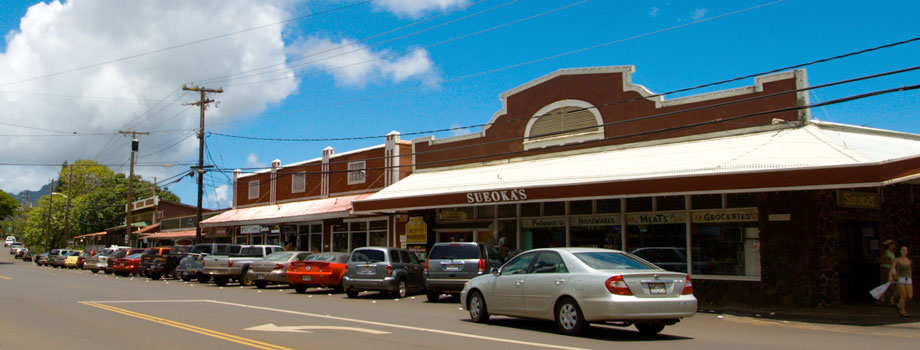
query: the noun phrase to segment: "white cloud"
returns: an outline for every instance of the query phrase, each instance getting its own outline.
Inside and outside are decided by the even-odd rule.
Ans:
[[[401,16],[416,18],[427,12],[438,10],[442,11],[445,10],[466,5],[470,0],[381,0],[375,3],[377,7]]]
[[[180,114],[186,107],[180,103],[197,100],[196,94],[169,95],[184,83],[267,66],[285,60],[282,25],[263,28],[183,47],[17,84],[0,85],[0,122],[47,129],[93,133],[113,133],[126,127],[141,131],[193,129],[198,125],[197,107]],[[281,5],[291,5],[285,2],[163,0],[132,2],[81,1],[40,3],[30,7],[20,22],[20,29],[6,34],[6,51],[0,53],[0,84],[19,81],[152,51],[195,40],[278,22],[291,16]],[[104,164],[127,164],[130,140],[120,136],[60,137],[4,136],[0,142],[0,152],[7,163],[61,163],[65,160],[94,159]],[[214,95],[223,104],[208,111],[208,125],[228,123],[262,111],[267,105],[280,102],[297,89],[297,83],[290,69],[277,73],[287,77],[269,84],[225,88],[224,94]],[[184,132],[140,136],[139,163],[186,161],[197,158],[197,139]],[[11,192],[39,188],[59,171],[59,167],[4,167],[0,173],[0,187]],[[0,125],[0,133],[22,135],[51,134],[55,132]],[[164,178],[175,174],[176,169],[140,167],[142,176]],[[165,96],[170,96],[156,113],[144,114]],[[226,81],[203,86],[230,85],[234,81]],[[116,171],[127,172],[127,166],[116,167]],[[62,97],[58,95],[79,96],[84,98]]]
[[[649,13],[650,16],[653,17],[657,17],[658,11],[659,13],[659,8],[657,7],[652,7],[652,8]]]
[[[697,21],[705,17],[705,16],[708,11],[708,9],[703,8],[705,9],[695,9],[691,17],[692,22],[693,21]]]
[[[399,82],[412,78],[428,83],[437,81],[438,77],[427,51],[423,49],[412,50],[402,55],[385,51],[374,51],[369,48],[354,41],[346,39],[337,42],[324,38],[311,37],[290,45],[289,52],[293,56],[305,57],[304,63],[293,62],[293,66],[300,65],[316,68],[308,71],[323,71],[334,75],[337,85],[356,87],[364,87],[370,82],[377,82],[387,79]]]
[[[217,208],[225,208],[229,207],[233,204],[229,202],[232,200],[229,196],[230,192],[230,187],[227,185],[221,185],[215,188],[211,196],[214,201],[217,202]]]
[[[259,162],[259,158],[257,154],[255,153],[249,153],[247,156],[246,163],[247,167],[256,168],[265,167],[264,163]]]

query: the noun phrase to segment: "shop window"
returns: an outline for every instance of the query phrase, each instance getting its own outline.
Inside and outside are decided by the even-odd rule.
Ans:
[[[306,234],[310,233],[310,226],[308,225],[301,225],[299,226],[298,227],[298,234]]]
[[[730,208],[758,207],[758,199],[757,194],[751,193],[735,193],[731,194],[726,194],[726,207]]]
[[[321,232],[317,233],[312,233],[310,236],[310,244],[309,251],[315,252],[319,252],[324,251],[323,247],[322,246],[322,236]]]
[[[356,161],[354,162],[348,162],[348,185],[361,184],[365,183],[366,173],[365,168],[366,164],[365,161]]]
[[[251,238],[251,242],[250,244],[254,245],[258,245],[263,244],[262,241],[262,236],[260,235],[253,235]]]
[[[516,239],[517,233],[517,220],[511,219],[513,220],[498,220],[497,230],[498,242],[498,249],[503,258],[507,258],[518,251]]]
[[[337,252],[349,252],[348,245],[348,232],[332,232],[332,251]]]
[[[387,231],[373,231],[369,233],[370,237],[370,246],[388,246],[387,241]]]
[[[656,211],[668,211],[685,210],[685,197],[681,195],[677,196],[664,196],[656,197]]]
[[[306,172],[301,172],[299,173],[292,173],[292,193],[296,193],[305,192],[306,184]]]
[[[234,243],[237,244],[249,244],[249,235],[244,235],[240,234],[235,237]]]
[[[253,180],[248,183],[248,197],[246,197],[250,200],[259,198],[259,190],[260,192],[259,185],[259,180]]]
[[[653,263],[662,268],[670,271],[687,272],[687,264],[689,260],[687,249],[686,214],[682,212],[654,212],[646,213],[626,214],[625,218],[627,225],[626,240],[626,247],[628,251]]]
[[[570,221],[570,246],[576,247],[622,249],[620,221],[608,215],[603,217],[607,220],[598,220],[591,217],[584,217],[587,219],[579,220],[576,218]],[[615,214],[617,218],[620,215]]]
[[[495,210],[496,210],[495,206],[487,205],[489,206],[480,206],[476,207],[476,219],[495,219]]]
[[[653,210],[652,201],[652,197],[641,197],[637,198],[626,198],[626,212],[648,212]]]
[[[386,220],[377,220],[375,221],[371,221],[369,222],[369,226],[371,231],[376,231],[381,230],[386,231],[388,227],[387,222]]]
[[[355,232],[355,231],[366,232],[367,230],[367,222],[362,221],[360,222],[354,222],[350,223],[349,228],[350,231]]]
[[[621,213],[621,199],[603,199],[596,201],[596,212],[600,214],[601,213]]]
[[[581,201],[575,201],[569,202],[570,210],[569,214],[574,215],[589,214],[593,214],[593,201],[589,200],[585,200]]]
[[[264,244],[269,245],[280,245],[281,243],[281,236],[279,235],[269,235],[267,236]]]
[[[565,216],[550,217],[544,216],[537,218],[521,218],[521,250],[524,251],[537,248],[554,247],[563,247],[567,244],[565,235],[566,228]]]
[[[554,216],[565,215],[565,202],[547,202],[543,204],[543,216]]]
[[[454,221],[473,220],[475,207],[461,207],[459,208],[453,208],[439,209],[439,213],[438,218],[442,221]]]
[[[503,205],[498,205],[498,217],[503,218],[512,218],[516,217],[517,213],[515,204],[507,204]]]
[[[322,225],[320,224],[313,224],[315,225],[311,225],[311,233],[322,233]]]
[[[536,217],[541,216],[540,203],[522,203],[521,206],[521,217]]]
[[[706,223],[706,224],[693,224],[691,240],[693,247],[692,266],[694,274],[711,275],[759,277],[760,271],[759,237],[755,223]]]
[[[691,209],[722,209],[722,194],[703,194],[701,195],[691,195]]]

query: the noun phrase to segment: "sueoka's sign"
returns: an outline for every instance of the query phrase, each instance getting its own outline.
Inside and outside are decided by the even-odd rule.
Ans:
[[[758,212],[757,208],[744,208],[742,209],[708,210],[696,211],[691,212],[692,222],[697,223],[737,222],[749,222],[758,221]]]
[[[652,213],[630,214],[626,215],[627,224],[632,225],[642,225],[665,224],[669,224],[686,223],[686,216],[682,211],[680,213]]]
[[[518,201],[526,200],[528,197],[525,189],[511,189],[509,190],[501,190],[487,191],[471,192],[466,194],[466,197],[469,204]]]

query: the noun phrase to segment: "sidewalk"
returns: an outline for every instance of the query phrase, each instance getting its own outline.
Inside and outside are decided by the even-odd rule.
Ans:
[[[881,326],[920,322],[920,305],[916,298],[907,304],[907,311],[912,317],[906,318],[899,316],[895,307],[891,306],[881,306],[874,303],[853,303],[827,307],[805,308],[762,306],[749,306],[737,304],[714,306],[700,306],[699,313],[705,313],[726,314],[735,316],[826,324],[860,326]]]

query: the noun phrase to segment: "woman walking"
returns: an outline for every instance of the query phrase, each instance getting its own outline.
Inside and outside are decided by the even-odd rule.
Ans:
[[[906,302],[913,298],[912,275],[912,269],[911,262],[907,256],[908,252],[908,247],[902,246],[899,251],[900,255],[892,262],[888,280],[895,286],[895,294],[894,299],[898,300],[897,304],[898,312],[902,317],[907,317],[911,316],[906,311]]]

